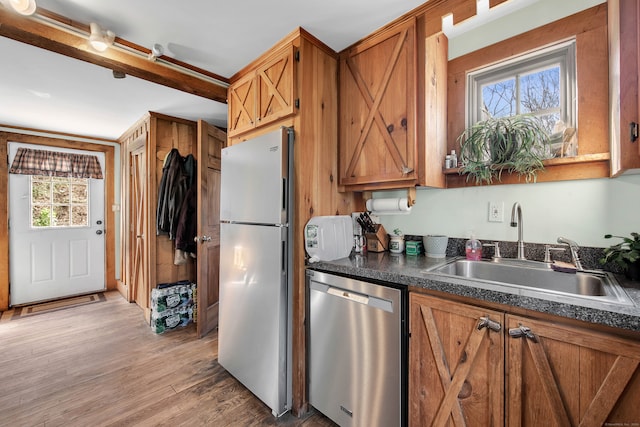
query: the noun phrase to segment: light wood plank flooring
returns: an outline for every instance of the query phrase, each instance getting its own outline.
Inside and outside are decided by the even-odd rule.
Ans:
[[[197,340],[194,325],[160,335],[154,334],[145,322],[138,307],[125,301],[117,292],[105,293],[106,301],[30,316],[12,317],[12,311],[3,312],[0,320],[0,426],[306,426],[336,426],[331,421],[317,412],[300,419],[288,414],[276,420],[268,408],[217,364],[217,332]]]

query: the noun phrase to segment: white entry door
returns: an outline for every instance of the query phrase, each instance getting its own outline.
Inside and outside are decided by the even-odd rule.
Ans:
[[[9,178],[10,302],[12,306],[82,294],[105,289],[104,179],[60,178],[10,174]],[[104,154],[100,153],[9,143],[9,165],[12,161],[19,147],[97,155],[104,172]]]

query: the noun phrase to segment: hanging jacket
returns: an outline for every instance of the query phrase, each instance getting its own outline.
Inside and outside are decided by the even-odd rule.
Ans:
[[[197,233],[197,188],[194,184],[187,192],[180,210],[180,215],[177,223],[175,244],[175,248],[182,251],[195,254],[197,250],[197,246],[194,240]]]
[[[180,173],[180,168],[183,164],[178,150],[174,148],[169,152],[165,158],[161,180],[158,191],[158,202],[156,216],[157,235],[168,234],[170,229],[171,222],[169,205],[170,201],[170,194],[172,193],[176,178],[176,175]]]
[[[175,240],[177,231],[181,217],[181,212],[188,190],[193,186],[196,170],[196,162],[194,156],[190,154],[184,158],[180,158],[181,163],[173,185],[170,190],[168,207],[169,211],[169,240]]]
[[[160,185],[158,192],[157,221],[157,234],[168,234],[170,240],[175,240],[180,214],[180,210],[188,190],[195,183],[196,173],[196,161],[193,155],[190,154],[184,158],[180,155],[177,149],[172,149],[165,159]]]

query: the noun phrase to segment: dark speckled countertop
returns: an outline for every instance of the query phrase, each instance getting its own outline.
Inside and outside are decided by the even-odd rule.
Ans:
[[[365,280],[371,280],[408,286],[410,290],[427,289],[499,304],[516,307],[607,326],[635,331],[640,331],[640,283],[627,281],[623,276],[616,275],[621,285],[630,299],[630,304],[621,304],[601,301],[595,298],[571,296],[501,285],[494,283],[431,273],[426,271],[454,258],[435,259],[421,256],[411,256],[391,254],[387,252],[379,253],[369,253],[365,256],[357,255],[330,262],[317,262],[307,266],[311,269],[350,276]]]

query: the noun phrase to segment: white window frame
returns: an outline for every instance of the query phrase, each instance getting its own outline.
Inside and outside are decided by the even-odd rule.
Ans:
[[[535,70],[560,65],[560,119],[569,127],[577,127],[577,78],[576,55],[576,42],[574,38],[522,55],[508,59],[474,71],[467,74],[467,113],[466,122],[469,127],[481,120],[481,113],[482,87],[487,84],[504,80],[510,77],[515,78],[518,87],[518,76]],[[516,105],[519,109],[519,90],[515,89],[518,99]]]

